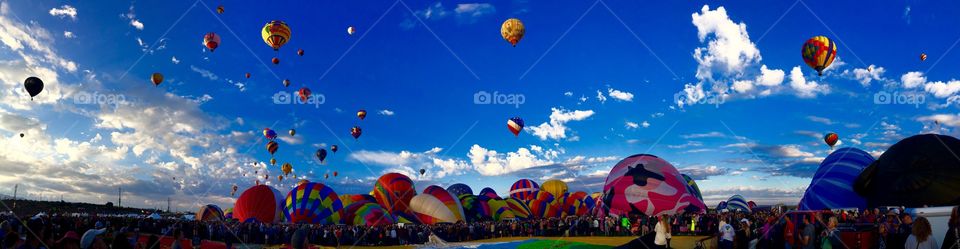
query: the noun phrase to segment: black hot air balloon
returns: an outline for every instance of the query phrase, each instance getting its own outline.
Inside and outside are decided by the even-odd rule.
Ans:
[[[419,168],[419,172],[421,176],[425,174],[425,169],[421,168],[420,170]]]
[[[335,153],[338,151],[338,146],[336,145],[331,145],[331,150],[334,154]]]
[[[934,134],[923,134],[906,138],[889,147],[882,155],[862,172],[853,184],[854,190],[866,199],[867,207],[890,206],[920,207],[927,206],[955,206],[960,204],[960,160],[955,155],[960,149],[960,140],[950,136]]]
[[[315,154],[316,154],[316,157],[323,163],[327,155],[327,151],[326,150],[321,148],[322,149],[318,149]]]
[[[24,87],[31,97],[31,100],[33,100],[33,97],[37,96],[43,89],[44,85],[42,80],[36,77],[29,77],[25,80],[24,85]]]

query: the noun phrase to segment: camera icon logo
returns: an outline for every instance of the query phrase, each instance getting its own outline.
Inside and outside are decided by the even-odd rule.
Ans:
[[[892,99],[891,94],[885,91],[881,91],[874,94],[874,104],[890,104],[892,103]]]
[[[74,96],[74,100],[75,104],[93,104],[93,99],[90,93],[83,91],[78,91]]]
[[[281,91],[276,93],[275,93],[272,97],[274,104],[290,104],[291,102],[291,94],[286,92],[287,91]]]
[[[474,99],[474,104],[490,104],[492,103],[492,99],[491,94],[485,91],[479,91],[473,95]]]

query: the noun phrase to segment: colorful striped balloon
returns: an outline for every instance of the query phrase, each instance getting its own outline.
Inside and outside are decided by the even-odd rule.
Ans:
[[[539,185],[535,181],[528,179],[520,179],[513,184],[510,189],[509,196],[515,198],[525,201],[531,200],[535,198],[536,194],[539,190]]]
[[[516,218],[522,219],[526,219],[531,218],[531,212],[529,208],[525,202],[516,198],[508,198],[504,200]]]
[[[503,221],[514,220],[516,219],[515,215],[505,200],[488,199],[488,206],[490,207],[492,215],[492,219],[495,221]]]
[[[373,226],[388,225],[396,223],[396,220],[381,206],[375,202],[363,201],[359,201],[351,204],[344,209],[344,223],[351,225],[366,226]]]
[[[488,197],[491,199],[502,199],[492,188],[488,187],[485,188],[481,190],[479,195]]]
[[[434,196],[427,194],[419,195],[413,197],[410,202],[410,210],[422,223],[431,225],[439,223],[454,223],[458,220],[451,210],[442,202]]]
[[[375,198],[371,195],[367,194],[343,194],[339,196],[339,197],[344,207],[348,206],[353,203],[361,201],[367,201],[376,203],[377,202]]]
[[[411,199],[417,194],[415,188],[414,184],[410,178],[405,175],[398,173],[389,173],[380,177],[374,187],[373,195],[381,206],[388,210],[392,215],[396,216],[400,213],[405,213],[409,214],[409,204]]]
[[[811,182],[800,202],[799,210],[814,210],[848,208],[857,208],[861,210],[866,208],[866,200],[853,191],[853,183],[865,168],[876,160],[870,154],[862,150],[848,147],[836,150],[823,160],[813,177]]]
[[[752,211],[751,210],[747,203],[746,199],[742,196],[738,194],[736,194],[732,196],[726,201],[726,206],[728,210],[733,211],[740,211],[749,213]]]
[[[225,210],[224,211],[224,218],[230,220],[228,219],[233,219],[233,208],[229,208]]]
[[[456,217],[458,221],[465,221],[466,216],[463,209],[462,205],[459,199],[441,187],[435,185],[431,185],[426,188],[422,193],[433,196],[442,202],[447,208],[451,210]]]
[[[476,211],[478,216],[484,221],[488,221],[492,220],[493,216],[493,210],[491,209],[490,202],[492,200],[496,200],[484,195],[478,195],[475,206]]]
[[[823,70],[833,62],[837,53],[837,45],[831,40],[824,36],[817,36],[812,38],[811,38],[804,43],[801,51],[804,62],[809,66],[817,71],[819,75],[822,75]]]
[[[201,207],[195,216],[196,221],[219,221],[223,219],[224,215],[222,210],[216,205],[212,204],[208,204]]]
[[[482,220],[481,214],[480,216],[477,210],[479,207],[478,200],[478,196],[470,194],[463,194],[458,197],[460,201],[465,214],[467,222],[476,222]]]
[[[293,223],[326,224],[336,224],[340,223],[343,210],[343,206],[339,197],[331,188],[320,183],[312,182],[308,182],[295,187],[287,194],[283,211],[285,217],[288,222]]]
[[[700,191],[698,186],[693,178],[686,174],[681,174],[682,177],[686,183],[688,192],[689,192],[698,198],[702,202],[703,200],[702,195]]]

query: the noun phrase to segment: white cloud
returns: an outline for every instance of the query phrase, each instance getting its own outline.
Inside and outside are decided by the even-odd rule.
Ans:
[[[762,65],[760,69],[761,74],[757,77],[756,82],[758,85],[771,87],[780,85],[783,82],[785,75],[784,71],[779,69],[768,69],[766,65]]]
[[[720,132],[714,131],[710,131],[712,132],[702,133],[697,133],[681,135],[681,137],[685,139],[702,138],[721,138],[726,137],[726,134]]]
[[[635,129],[639,127],[639,124],[635,122],[627,121],[625,123],[625,127],[628,129]]]
[[[465,161],[460,159],[446,158],[442,158],[436,154],[443,149],[436,147],[430,150],[422,152],[401,151],[399,152],[377,151],[370,151],[362,150],[350,154],[349,158],[364,164],[370,164],[390,167],[385,171],[394,172],[399,172],[416,177],[417,180],[431,180],[441,178],[448,176],[465,174],[472,167]],[[425,169],[426,173],[422,176],[418,173],[419,169]]]
[[[570,97],[573,96],[573,92],[567,91],[568,92],[564,92],[564,96]]]
[[[552,108],[552,114],[549,116],[550,120],[537,126],[527,128],[534,133],[532,134],[543,140],[552,139],[557,140],[562,139],[567,137],[567,132],[569,129],[565,124],[571,121],[581,121],[595,114],[592,110],[580,110],[570,111],[560,108]]]
[[[68,5],[63,5],[59,8],[53,8],[49,10],[49,14],[56,17],[65,18],[70,18],[70,19],[75,21],[77,18],[77,10],[75,7]]]
[[[725,8],[721,6],[714,10],[710,10],[709,6],[704,5],[699,13],[692,13],[692,23],[697,27],[699,42],[707,42],[707,46],[698,48],[693,53],[698,63],[697,78],[702,80],[714,78],[714,72],[729,76],[739,74],[749,65],[758,62],[761,58],[759,51],[749,37],[746,30],[746,24],[733,22],[729,17]],[[706,41],[711,34],[714,39]]]
[[[646,121],[643,121],[641,124],[641,125],[643,128],[647,128],[650,127],[650,123]]]
[[[550,157],[559,153],[553,149],[545,150],[533,150],[523,147],[514,152],[500,153],[494,150],[487,149],[475,144],[469,150],[468,157],[475,170],[482,175],[489,176],[501,175],[525,169],[550,165],[554,164]]]
[[[830,119],[822,117],[815,116],[809,115],[811,116],[807,116],[807,119],[814,122],[821,123],[827,125],[832,125],[833,123]]]
[[[804,76],[800,67],[801,66],[796,66],[791,70],[790,79],[790,86],[795,90],[798,97],[805,98],[809,98],[816,97],[817,94],[820,93],[824,94],[829,93],[829,86],[820,84],[814,81],[807,81]]]
[[[602,104],[607,100],[607,97],[599,90],[597,90],[597,95],[596,97],[598,101]]]
[[[385,110],[381,110],[378,112],[380,115],[389,116],[393,116],[395,114],[394,111],[389,110],[387,109],[383,109]]]
[[[218,80],[219,78],[217,75],[210,71],[205,69],[199,68],[195,66],[191,65],[191,70],[198,73],[203,77],[214,81]]]
[[[851,71],[846,69],[841,75],[847,76],[851,76],[865,87],[870,85],[872,81],[886,81],[882,76],[885,72],[885,68],[876,66],[871,64],[866,68],[856,68]]]
[[[913,71],[915,72],[908,72],[901,76],[901,82],[903,83],[903,87],[909,89],[917,87],[922,85],[928,81],[922,72]]]
[[[454,11],[461,22],[466,23],[475,23],[480,17],[492,14],[496,12],[495,8],[492,4],[486,3],[461,3],[463,4],[458,4]]]
[[[922,116],[917,118],[916,120],[922,122],[937,122],[943,126],[956,127],[954,128],[960,127],[960,114],[933,114],[935,115]]]
[[[179,64],[180,62],[180,60],[175,57],[177,56],[172,56],[171,58],[171,62],[174,64]]]
[[[951,80],[947,82],[938,81],[934,82],[930,82],[924,85],[924,90],[932,94],[938,98],[946,98],[954,95],[960,92],[960,80]]]
[[[69,31],[64,31],[63,36],[66,38],[76,38],[75,34],[73,32]]]
[[[138,30],[142,30],[144,29],[144,25],[140,20],[136,18],[135,9],[133,5],[132,4],[129,8],[127,13],[122,15],[121,16],[128,20],[129,20],[129,24]]]
[[[608,88],[608,92],[609,96],[620,101],[624,101],[631,102],[634,96],[632,93],[618,90],[612,88]]]

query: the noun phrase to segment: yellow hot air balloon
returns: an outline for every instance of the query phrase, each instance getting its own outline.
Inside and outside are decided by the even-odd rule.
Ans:
[[[284,163],[281,168],[282,171],[284,175],[289,175],[292,171],[292,165],[289,163]]]
[[[541,191],[545,191],[551,194],[556,197],[562,197],[568,191],[568,187],[566,183],[562,181],[554,179],[551,179],[541,184],[540,189]],[[554,202],[555,202],[563,198],[555,198]]]
[[[267,23],[262,29],[262,38],[264,42],[276,51],[285,44],[289,41],[291,35],[291,31],[289,27],[283,21],[275,20]]]
[[[504,21],[501,27],[501,34],[504,39],[510,43],[515,47],[518,42],[522,39],[525,33],[525,28],[523,24],[519,19],[515,18],[511,18],[505,21]]]
[[[837,45],[831,40],[824,36],[817,36],[812,38],[811,38],[805,42],[801,50],[803,59],[806,64],[817,71],[820,76],[822,76],[822,72],[834,61],[837,53]]]

